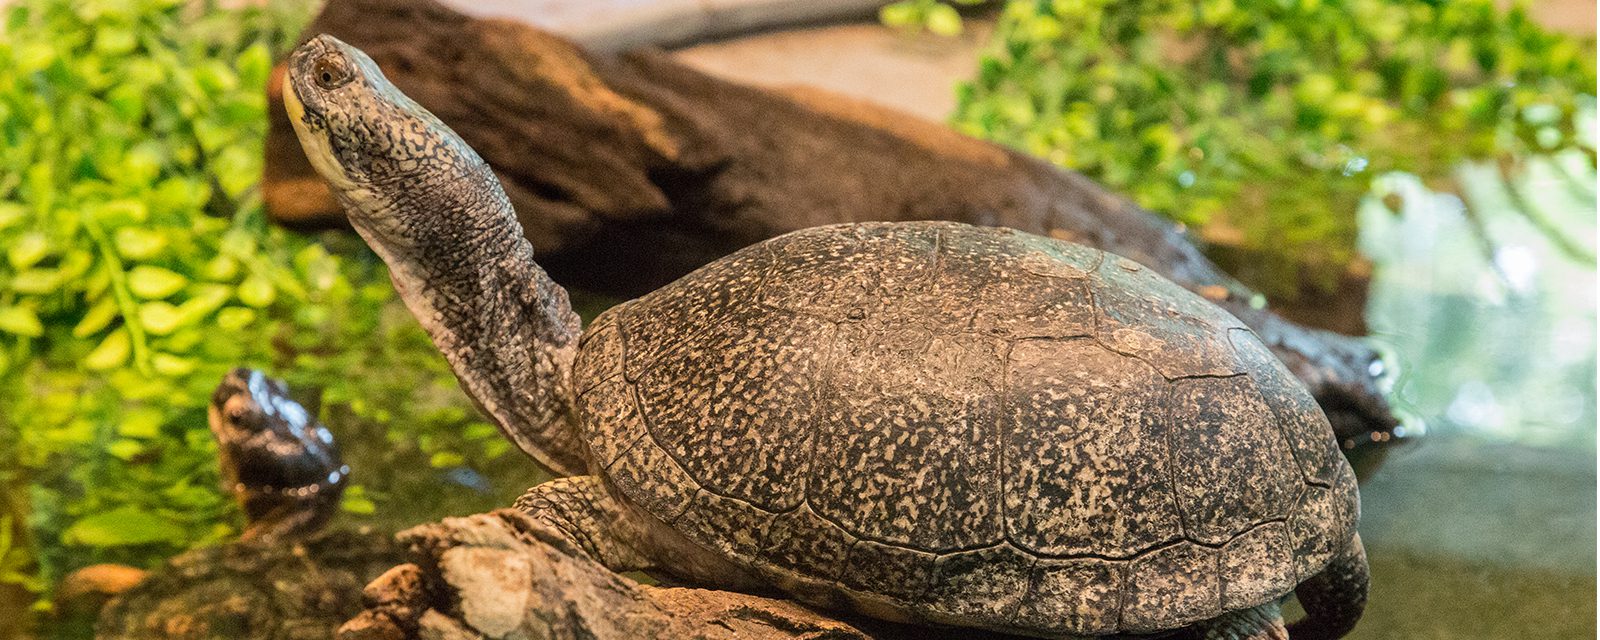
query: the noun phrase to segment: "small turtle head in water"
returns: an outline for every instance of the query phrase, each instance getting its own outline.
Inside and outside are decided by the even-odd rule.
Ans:
[[[237,497],[249,520],[242,539],[275,539],[312,534],[334,514],[349,472],[329,431],[288,395],[285,384],[253,369],[237,368],[227,374],[214,392],[208,412],[211,429],[218,443],[224,486]]]

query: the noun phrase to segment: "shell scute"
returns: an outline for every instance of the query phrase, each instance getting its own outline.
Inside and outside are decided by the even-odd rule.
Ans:
[[[683,513],[699,488],[698,482],[691,476],[664,450],[647,435],[632,446],[626,448],[607,471],[608,477],[617,485],[626,487],[627,496],[636,504],[665,521],[673,521]]]
[[[1139,633],[1179,628],[1220,614],[1220,581],[1216,569],[1219,550],[1198,545],[1185,541],[1151,551],[1131,561],[1126,586],[1126,598],[1122,610],[1120,630]]]
[[[891,304],[905,290],[925,290],[935,264],[938,230],[926,227],[868,223],[857,225],[824,227],[781,236],[764,244],[773,257],[773,266],[758,294],[762,304],[795,313],[814,315],[836,321],[845,321],[855,314],[869,314]]]
[[[1173,381],[1173,399],[1169,421],[1182,427],[1172,429],[1173,473],[1189,539],[1207,544],[1218,545],[1267,519],[1282,518],[1290,512],[1303,484],[1289,448],[1271,413],[1260,397],[1248,375],[1223,378],[1195,378]]]
[[[1233,329],[1228,333],[1235,350],[1255,381],[1263,399],[1271,409],[1279,427],[1288,440],[1306,482],[1326,485],[1335,482],[1339,467],[1344,464],[1331,424],[1312,396],[1268,349],[1257,335],[1246,329]]]
[[[1091,280],[1095,304],[1098,311],[1098,337],[1108,348],[1147,361],[1169,379],[1193,376],[1226,376],[1244,372],[1227,339],[1227,329],[1240,325],[1238,320],[1195,294],[1174,284],[1145,267],[1125,258],[1108,256],[1096,272],[1098,277]]]
[[[1219,573],[1222,579],[1221,607],[1225,610],[1237,610],[1258,605],[1278,597],[1292,590],[1296,584],[1287,527],[1283,522],[1267,522],[1250,530],[1227,543],[1221,551]]]
[[[580,346],[574,364],[575,393],[581,395],[598,385],[621,376],[623,372],[623,356],[620,332],[607,318],[602,317],[589,327],[581,339]]]
[[[775,517],[770,527],[766,544],[761,557],[772,565],[826,581],[837,580],[846,556],[857,539],[843,529],[813,513],[808,505],[802,504],[799,508]]]
[[[815,447],[817,459],[849,463],[813,465],[809,481],[810,504],[817,512],[864,538],[883,540],[931,551],[993,543],[1001,538],[998,477],[997,382],[1000,378],[1002,341],[967,335],[942,335],[890,322],[841,325],[838,361],[822,394],[823,410]]]
[[[726,314],[730,320],[691,332],[664,351],[662,359],[637,380],[651,433],[702,485],[720,494],[746,500],[771,511],[790,509],[804,497],[805,484],[794,479],[805,477],[814,429],[814,384],[819,378],[826,350],[810,348],[813,343],[830,343],[833,325],[811,317],[769,313],[750,304]]]
[[[648,437],[636,400],[632,386],[621,378],[614,378],[598,384],[579,396],[577,403],[580,414],[590,416],[588,423],[601,432],[592,434],[586,440],[589,448],[591,464],[602,470],[609,469],[629,449],[638,445]]]
[[[748,557],[758,555],[765,546],[769,528],[773,519],[773,514],[747,502],[716,495],[701,488],[691,500],[686,510],[671,524],[674,528],[689,535],[694,539],[711,541],[720,552],[736,557]]]
[[[861,592],[891,599],[906,600],[920,599],[932,586],[936,554],[864,540],[852,546],[847,556],[840,580],[844,586]]]
[[[1354,534],[1359,516],[1359,503],[1354,489],[1355,483],[1352,476],[1347,487],[1341,482],[1330,488],[1313,485],[1306,487],[1294,512],[1288,521],[1288,532],[1293,551],[1296,580],[1302,581],[1320,571]]]
[[[622,332],[624,353],[622,360],[628,380],[637,380],[678,344],[686,334],[716,326],[727,321],[729,313],[741,310],[758,291],[770,264],[770,254],[758,245],[709,264],[651,294],[626,303],[626,307],[615,309],[613,315]]]
[[[1144,362],[1105,350],[1091,339],[1060,341],[1025,341],[1014,345],[1009,362],[1004,451],[1005,504],[1011,538],[1026,548],[1049,555],[1086,554],[1121,558],[1182,536],[1182,525],[1172,486],[1168,442],[1168,382]]]
[[[1074,559],[1041,559],[1034,565],[1027,594],[1012,622],[1018,627],[1058,634],[1097,635],[1113,633],[1119,629],[1124,584],[1128,567],[1126,562],[1089,558]]]
[[[1014,616],[1028,590],[1030,574],[1037,558],[1006,543],[991,547],[942,555],[935,562],[935,578],[927,600],[932,603],[936,620],[958,621],[974,619],[1009,620]]]
[[[937,275],[933,279],[934,300],[922,313],[935,326],[967,326],[974,332],[1018,339],[1084,336],[1093,335],[1095,319],[1088,278],[1098,260],[1098,253],[1087,249],[1071,250],[1045,239],[1018,234],[996,234],[993,230],[964,227],[941,229]]]

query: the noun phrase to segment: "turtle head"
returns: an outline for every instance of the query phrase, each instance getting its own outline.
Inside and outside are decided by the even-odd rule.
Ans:
[[[245,538],[306,534],[312,532],[334,514],[349,472],[329,431],[289,395],[287,385],[256,370],[239,367],[226,374],[213,393],[208,411],[210,428],[217,441],[224,486],[236,496],[249,521]]]
[[[444,237],[460,239],[467,230],[487,228],[488,223],[515,223],[514,213],[491,169],[457,134],[427,110],[397,89],[364,52],[325,33],[309,39],[291,54],[284,79],[283,96],[288,115],[308,159],[342,203],[353,225],[385,259],[435,260],[443,257],[429,254],[429,245]]]
[[[553,283],[535,261],[533,250],[495,173],[454,131],[391,84],[365,53],[329,35],[318,35],[298,47],[289,58],[282,92],[288,114],[306,155],[343,205],[353,227],[384,261],[402,299],[446,357],[464,388],[509,438],[551,470],[567,476],[587,468],[570,421],[573,400],[567,379],[582,330],[564,289]]]

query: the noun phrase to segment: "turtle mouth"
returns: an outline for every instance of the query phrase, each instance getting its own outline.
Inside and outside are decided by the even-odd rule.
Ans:
[[[297,50],[291,60],[290,71],[284,75],[282,92],[284,105],[291,124],[306,156],[316,171],[338,191],[347,191],[356,185],[338,159],[331,138],[325,115],[318,107],[322,102],[316,92],[307,86],[301,69],[327,46],[319,36]],[[307,105],[306,95],[311,95],[311,109]]]

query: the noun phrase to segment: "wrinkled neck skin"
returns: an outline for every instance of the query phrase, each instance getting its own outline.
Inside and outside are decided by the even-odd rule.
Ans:
[[[581,332],[580,320],[571,308],[566,291],[551,280],[538,265],[507,198],[487,165],[470,166],[397,179],[396,189],[378,185],[337,190],[356,230],[389,266],[391,278],[403,300],[446,357],[464,389],[506,436],[551,472],[562,476],[585,472],[581,446],[576,445],[569,377]]]

